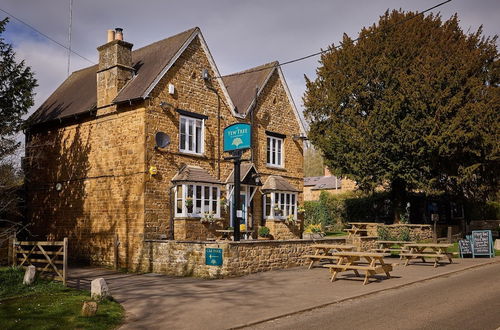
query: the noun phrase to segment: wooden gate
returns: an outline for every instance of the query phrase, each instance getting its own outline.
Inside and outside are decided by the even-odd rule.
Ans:
[[[52,279],[62,281],[64,285],[66,285],[67,273],[67,255],[68,241],[65,237],[63,241],[20,241],[14,240],[13,245],[13,265],[20,266],[26,268],[30,265],[35,266],[39,276],[52,278]]]

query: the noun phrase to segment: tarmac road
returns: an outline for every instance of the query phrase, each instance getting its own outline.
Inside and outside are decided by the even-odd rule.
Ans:
[[[351,300],[306,312],[274,320],[251,327],[251,329],[402,329],[479,329],[483,330],[492,329],[500,329],[500,262],[490,265],[477,268],[397,289],[389,290],[366,297]]]

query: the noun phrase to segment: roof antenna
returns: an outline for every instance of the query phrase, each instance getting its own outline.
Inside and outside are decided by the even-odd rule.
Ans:
[[[70,68],[71,48],[71,43],[72,23],[72,8],[73,0],[69,0],[69,22],[68,41],[68,52],[67,71],[67,76],[69,76],[70,72]]]

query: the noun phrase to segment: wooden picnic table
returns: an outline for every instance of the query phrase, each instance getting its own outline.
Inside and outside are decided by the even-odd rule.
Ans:
[[[308,259],[311,261],[308,269],[312,268],[315,262],[319,262],[323,260],[331,261],[334,260],[338,260],[338,258],[331,255],[332,250],[336,252],[341,251],[349,251],[354,249],[355,247],[354,245],[338,244],[314,244],[310,246],[316,251],[313,255],[307,255],[301,256]]]
[[[351,228],[345,229],[344,229],[348,234],[348,238],[350,238],[353,236],[367,236],[368,231],[367,227],[371,225],[373,226],[378,225],[378,223],[368,222],[350,222],[347,224],[351,225]]]
[[[421,258],[424,263],[426,262],[426,258],[434,259],[434,267],[437,267],[439,264],[439,260],[442,259],[447,258],[450,264],[452,263],[451,253],[447,252],[447,249],[452,246],[452,244],[434,243],[412,243],[403,245],[410,251],[403,253],[399,255],[406,260],[404,265],[407,266],[410,260],[417,258]]]
[[[375,242],[378,244],[378,248],[376,248],[371,250],[372,252],[376,252],[389,253],[394,252],[398,254],[402,252],[408,252],[409,251],[405,248],[405,244],[410,244],[415,242],[405,241],[391,241],[379,240]],[[397,248],[393,248],[394,245],[398,246]]]
[[[331,254],[334,256],[339,257],[337,264],[329,265],[325,265],[322,267],[329,268],[331,275],[331,282],[335,281],[338,273],[351,270],[358,276],[360,276],[359,272],[360,270],[365,271],[365,277],[363,285],[367,284],[370,277],[376,274],[384,273],[390,279],[390,272],[393,269],[391,264],[386,264],[383,258],[391,255],[390,254],[384,253],[364,252],[344,251],[342,252],[335,252]]]

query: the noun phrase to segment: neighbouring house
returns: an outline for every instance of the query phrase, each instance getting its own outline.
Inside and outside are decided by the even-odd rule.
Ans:
[[[33,223],[32,232],[42,239],[51,233],[56,238],[69,237],[71,257],[100,264],[112,264],[115,238],[119,241],[119,257],[121,267],[132,269],[152,252],[146,248],[146,241],[162,240],[183,241],[203,241],[216,235],[216,230],[234,226],[230,208],[233,195],[233,166],[221,149],[223,128],[237,122],[251,123],[253,148],[245,153],[241,171],[243,222],[247,228],[254,230],[263,225],[269,227],[275,239],[299,238],[302,231],[301,221],[289,223],[284,221],[288,216],[297,219],[297,208],[303,201],[303,139],[305,131],[278,63],[274,62],[241,72],[221,77],[199,28],[194,28],[136,50],[131,43],[124,41],[122,30],[108,31],[108,42],[98,48],[99,63],[71,74],[29,119],[29,127],[26,132],[26,153],[23,163],[26,175],[27,217]],[[211,217],[219,221],[211,224]]]
[[[318,200],[321,193],[323,191],[333,194],[337,194],[344,193],[350,191],[354,191],[356,188],[356,184],[354,181],[347,179],[338,177],[331,174],[327,167],[324,167],[324,176],[306,177],[304,179],[304,200],[309,201],[314,200]]]

